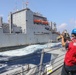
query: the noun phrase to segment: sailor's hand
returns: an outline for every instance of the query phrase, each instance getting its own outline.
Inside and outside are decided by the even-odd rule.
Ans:
[[[60,35],[61,38],[63,38],[63,35]]]

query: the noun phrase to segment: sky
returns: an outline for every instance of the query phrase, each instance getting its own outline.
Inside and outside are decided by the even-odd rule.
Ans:
[[[76,0],[0,0],[0,16],[4,17],[3,18],[3,22],[8,22],[8,16],[10,12],[14,12],[17,8],[19,10],[23,8],[23,6],[26,7],[26,2],[28,2],[28,9],[29,7],[32,11],[41,13],[43,16],[47,17],[48,21],[51,22],[49,21],[55,22],[57,27],[57,31],[58,31],[62,32],[65,28],[70,34],[73,28],[76,28]]]

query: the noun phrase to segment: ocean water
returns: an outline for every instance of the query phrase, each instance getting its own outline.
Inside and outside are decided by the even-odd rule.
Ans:
[[[19,49],[6,51],[2,52],[0,52],[0,56],[22,56],[26,55],[40,51],[43,49],[48,48],[52,48],[58,46],[62,45],[60,44],[62,43],[46,43],[48,44],[41,45],[39,44],[27,46],[27,47]]]

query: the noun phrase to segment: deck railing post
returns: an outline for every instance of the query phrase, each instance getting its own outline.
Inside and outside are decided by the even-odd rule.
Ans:
[[[22,65],[21,69],[22,67],[21,73],[22,71],[21,75],[24,75],[24,70]]]
[[[42,71],[40,70],[42,70],[42,66],[44,54],[44,48],[41,53],[40,63],[39,68],[39,75],[41,75]]]

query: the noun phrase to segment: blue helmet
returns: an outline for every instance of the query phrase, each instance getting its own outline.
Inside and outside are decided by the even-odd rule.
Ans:
[[[72,34],[76,34],[76,28],[72,30]]]

